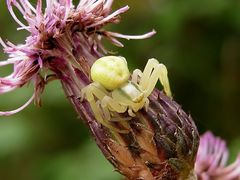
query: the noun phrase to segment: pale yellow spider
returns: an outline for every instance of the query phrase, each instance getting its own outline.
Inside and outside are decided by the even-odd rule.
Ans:
[[[163,87],[165,94],[171,97],[171,93],[167,74],[167,70],[165,65],[161,64],[155,59],[149,59],[145,68],[143,72],[141,70],[137,69],[133,71],[131,78],[125,58],[117,56],[106,56],[99,59],[92,65],[91,70],[91,77],[93,82],[81,90],[82,96],[82,101],[84,97],[89,102],[96,119],[97,120],[104,125],[111,128],[108,122],[113,120],[112,114],[116,113],[121,113],[128,112],[129,116],[135,116],[135,113],[144,107],[147,108],[149,102],[148,97],[152,92],[159,79]]]

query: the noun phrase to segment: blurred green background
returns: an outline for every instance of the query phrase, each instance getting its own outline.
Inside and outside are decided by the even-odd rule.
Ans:
[[[126,46],[120,49],[107,44],[108,49],[114,51],[127,58],[131,69],[139,68],[143,69],[148,59],[154,56],[168,67],[170,80],[174,99],[188,112],[192,115],[201,133],[207,130],[211,130],[217,135],[227,140],[230,148],[232,161],[240,148],[240,133],[239,129],[240,93],[240,0],[153,0],[143,1],[135,0],[121,1],[115,0],[114,9],[129,4],[130,10],[122,16],[122,22],[118,25],[113,25],[106,27],[111,30],[127,34],[141,34],[154,28],[157,32],[155,36],[147,40],[140,40],[122,41]],[[96,146],[87,129],[81,121],[76,118],[76,114],[66,98],[58,82],[53,82],[47,86],[42,97],[43,105],[40,109],[32,105],[16,115],[9,117],[0,117],[0,180],[7,180],[105,180],[120,179],[119,175],[113,171],[112,167],[104,158]],[[15,43],[23,42],[27,34],[22,31],[16,31],[16,24],[7,11],[5,2],[1,2],[0,11],[0,36]],[[0,96],[0,110],[6,110],[18,107],[30,97],[32,92],[32,86],[28,85],[23,88],[11,93]],[[0,69],[0,76],[7,75],[10,71],[10,67]],[[8,58],[0,49],[0,60]]]

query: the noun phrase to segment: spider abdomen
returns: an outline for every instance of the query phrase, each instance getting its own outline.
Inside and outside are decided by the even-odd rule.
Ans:
[[[105,56],[107,57],[103,57],[95,61],[91,68],[91,77],[94,82],[98,82],[99,83],[106,89],[111,91],[118,88],[124,84],[128,81],[130,75],[125,58],[118,56],[120,57],[114,56]]]

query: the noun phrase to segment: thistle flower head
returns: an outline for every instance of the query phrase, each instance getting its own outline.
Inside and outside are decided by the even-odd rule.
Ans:
[[[214,136],[210,131],[207,132],[201,136],[200,141],[199,149],[198,150],[196,162],[195,166],[195,170],[199,180],[236,180],[240,179],[240,156],[238,156],[235,162],[230,165],[226,166],[229,154],[228,150],[226,146],[226,142],[218,137]]]
[[[61,77],[56,72],[51,74],[45,73],[42,77],[41,72],[47,72],[47,70],[60,71],[67,66],[71,68],[72,73],[77,69],[81,71],[85,68],[89,68],[94,61],[108,51],[102,46],[102,39],[106,38],[115,45],[120,46],[124,46],[115,38],[136,39],[146,38],[155,34],[155,31],[139,36],[129,36],[103,30],[104,25],[111,23],[119,23],[119,15],[127,11],[130,7],[126,6],[111,13],[111,7],[113,0],[81,0],[75,7],[71,0],[46,0],[44,8],[42,0],[38,0],[35,7],[27,0],[6,0],[8,9],[13,18],[19,25],[18,30],[27,30],[30,34],[26,39],[24,44],[15,45],[10,42],[5,43],[0,37],[0,42],[4,48],[4,50],[10,57],[4,61],[0,61],[0,66],[4,66],[9,64],[13,64],[14,68],[12,73],[8,76],[4,77],[0,77],[0,94],[6,93],[24,85],[29,81],[33,81],[35,88],[34,96],[27,103],[17,110],[5,112],[0,112],[0,115],[10,115],[20,111],[30,103],[34,98],[36,104],[40,105],[40,96],[46,83],[55,78],[65,78],[70,74],[66,74]],[[25,21],[22,23],[14,12],[15,7],[22,15]],[[80,88],[81,83],[76,82]]]

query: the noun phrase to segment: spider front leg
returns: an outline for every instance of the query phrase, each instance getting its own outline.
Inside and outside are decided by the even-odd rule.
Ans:
[[[107,107],[113,111],[120,113],[128,112],[129,116],[134,117],[136,116],[134,112],[137,112],[139,110],[139,106],[142,107],[144,106],[144,104],[143,102],[137,103],[135,103],[128,99],[122,94],[118,91],[113,91],[112,96],[113,97],[106,96],[103,98],[102,103],[101,102],[103,108],[105,108]],[[128,117],[127,120],[129,119]],[[122,103],[119,103],[120,102]]]
[[[101,104],[103,108],[107,108],[117,112],[119,113],[123,113],[126,112],[127,108],[128,107],[120,104],[115,100],[114,99],[114,98],[107,96],[105,96],[102,100]]]
[[[142,78],[143,73],[142,72],[140,69],[135,69],[132,74],[132,79],[131,79],[133,83],[138,84],[139,83],[139,79]]]
[[[171,97],[171,92],[168,77],[167,73],[167,69],[165,65],[161,64],[155,59],[150,59],[147,64],[143,72],[143,74],[139,84],[142,89],[146,91],[146,97],[148,97],[152,92],[158,80],[159,79],[167,96]]]
[[[106,108],[104,113],[102,112],[101,111],[96,101],[95,102],[95,97],[99,100],[102,107],[101,101],[103,98],[108,96],[106,93],[99,88],[98,89],[98,85],[94,83],[91,84],[82,89],[82,94],[83,98],[85,96],[87,101],[88,101],[95,116],[96,120],[100,122],[101,124],[114,131],[122,133],[126,133],[129,131],[127,130],[120,130],[111,125],[103,116],[102,114],[103,114],[110,113],[105,111],[107,110]]]
[[[114,100],[114,98],[107,96],[105,96],[101,102],[101,108],[103,109],[103,113],[107,120],[108,119],[110,120],[108,121],[115,122],[121,122],[131,120],[131,117],[126,117],[114,116],[114,113],[123,113],[127,111],[127,106],[120,105],[120,104],[115,101],[117,100]],[[110,113],[111,110],[111,115]]]

